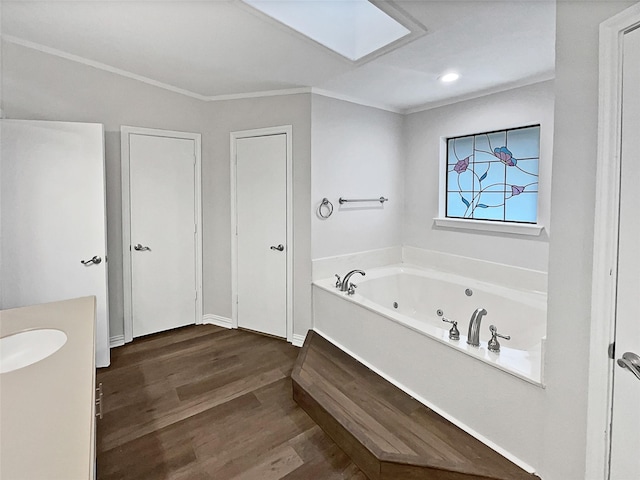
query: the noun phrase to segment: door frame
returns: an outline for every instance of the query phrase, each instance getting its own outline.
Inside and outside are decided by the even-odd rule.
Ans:
[[[131,249],[130,174],[130,155],[129,138],[131,134],[143,135],[170,138],[194,140],[195,152],[194,216],[196,224],[195,270],[196,274],[196,307],[194,323],[201,324],[203,320],[202,316],[203,306],[202,283],[202,239],[201,162],[201,134],[130,126],[121,126],[121,158],[122,192],[122,222],[123,256],[124,343],[133,341],[132,288]]]
[[[231,271],[232,301],[232,313],[231,324],[232,328],[238,328],[238,273],[237,262],[238,258],[237,237],[237,190],[236,185],[237,175],[236,166],[237,154],[236,143],[238,139],[286,134],[286,251],[286,336],[287,341],[292,343],[293,335],[293,215],[293,167],[292,144],[292,125],[287,125],[231,132],[230,137],[230,172],[231,222],[231,250],[232,266]]]
[[[636,4],[600,24],[598,151],[597,155],[596,194],[593,255],[589,374],[586,452],[602,452],[598,455],[586,455],[586,478],[606,480],[609,476],[613,390],[614,360],[609,358],[608,348],[615,338],[619,212],[620,202],[621,148],[620,141],[621,133],[623,45],[624,34],[640,26],[640,4]]]

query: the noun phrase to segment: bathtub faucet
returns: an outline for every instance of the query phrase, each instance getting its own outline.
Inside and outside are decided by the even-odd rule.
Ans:
[[[487,311],[483,308],[478,308],[473,313],[469,323],[467,340],[467,344],[478,347],[480,346],[479,335],[481,320],[483,316],[487,314]]]
[[[349,281],[352,275],[356,273],[358,273],[364,276],[365,276],[365,272],[361,270],[352,270],[345,275],[340,286],[340,291],[345,292],[349,290]]]

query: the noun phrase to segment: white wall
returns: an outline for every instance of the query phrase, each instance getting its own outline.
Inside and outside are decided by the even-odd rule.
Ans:
[[[208,253],[204,256],[205,300],[205,313],[211,313],[229,318],[231,314],[231,278],[230,183],[230,132],[282,125],[293,125],[293,222],[294,292],[293,307],[294,335],[305,335],[311,325],[311,224],[309,211],[311,180],[311,97],[307,94],[296,95],[255,98],[211,103],[207,105],[209,115],[206,129],[212,162],[207,173],[203,172],[203,211],[207,218],[204,223],[204,240]]]
[[[3,118],[2,103],[2,82],[0,81],[0,118]],[[2,48],[0,48],[0,79],[2,78],[3,71],[3,67]],[[0,2],[0,36],[2,33],[2,18],[3,2]]]
[[[586,432],[589,344],[594,218],[598,112],[598,32],[599,24],[635,2],[623,1],[576,2],[558,1],[557,8],[554,157],[551,201],[553,206],[551,220],[553,234],[549,251],[548,292],[548,318],[546,352],[546,370],[547,390],[545,398],[544,441],[544,461],[541,471],[545,480],[581,480],[585,478],[584,472],[587,455],[604,455],[604,452],[586,452]]]
[[[4,117],[3,111],[2,88],[3,66],[3,57],[2,48],[0,48],[0,119]],[[2,33],[2,18],[3,2],[0,1],[0,36]],[[3,298],[3,293],[0,285],[0,308],[2,308]],[[2,230],[0,226],[0,251],[2,251]],[[2,142],[2,129],[0,126],[0,142]],[[0,271],[2,268],[2,259],[0,255]],[[1,200],[0,202],[0,212],[1,210]],[[2,174],[0,170],[0,178]]]
[[[403,233],[404,245],[460,255],[542,271],[547,271],[549,234],[550,194],[554,116],[554,99],[553,82],[549,81],[409,115],[405,119],[404,129],[406,145],[405,198]],[[472,231],[457,230],[435,226],[433,222],[439,211],[439,182],[442,138],[541,123],[541,137],[538,222],[544,225],[545,229],[540,237],[528,237]]]
[[[312,259],[400,245],[403,203],[403,163],[402,119],[401,115],[317,95],[312,95],[312,138],[311,142],[312,166],[311,206],[312,210]],[[334,213],[329,219],[320,219],[315,212],[323,197],[327,197],[334,204]],[[378,198],[383,195],[390,200],[382,205],[378,202],[339,205],[338,198]]]
[[[310,223],[308,206],[310,202],[310,95],[299,95],[208,103],[54,56],[3,41],[3,108],[8,118],[94,122],[105,124],[110,316],[111,337],[123,334],[123,292],[122,269],[120,125],[127,125],[202,133],[203,263],[204,313],[231,317],[230,156],[230,131],[289,124],[293,125],[294,172],[295,270],[297,286],[294,296],[294,333],[304,334],[310,326]]]

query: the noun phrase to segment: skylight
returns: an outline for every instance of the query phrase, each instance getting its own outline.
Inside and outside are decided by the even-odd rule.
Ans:
[[[408,35],[411,31],[367,0],[242,0],[246,3],[313,40],[351,60],[356,61]]]

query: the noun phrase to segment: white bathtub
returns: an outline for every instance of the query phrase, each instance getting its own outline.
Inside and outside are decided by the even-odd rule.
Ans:
[[[382,338],[399,345],[408,343],[402,335],[421,335],[447,346],[463,354],[539,386],[543,384],[542,361],[546,331],[546,296],[544,292],[526,291],[473,280],[456,275],[401,264],[393,266],[366,270],[366,276],[354,275],[350,280],[358,286],[354,295],[348,295],[335,288],[335,279],[325,279],[314,282],[315,287],[335,295],[336,304],[323,310],[340,315],[340,302],[350,302],[363,308],[362,315],[357,315],[360,328],[376,328]],[[480,348],[466,344],[468,326],[472,313],[478,308],[483,308],[488,312],[482,320],[480,330]],[[338,339],[341,335],[330,318],[319,318],[316,314],[315,325],[320,332],[331,339]],[[486,344],[491,337],[489,325],[495,325],[499,333],[511,336],[511,340],[499,339],[501,346],[500,353],[489,352]],[[449,339],[450,324],[443,322],[437,311],[442,310],[445,318],[457,321],[461,339],[455,341]],[[386,332],[380,317],[405,327],[405,333],[396,330]],[[351,318],[343,318],[341,322],[349,322]],[[325,306],[328,298],[321,300]],[[353,312],[345,314],[353,318]]]

